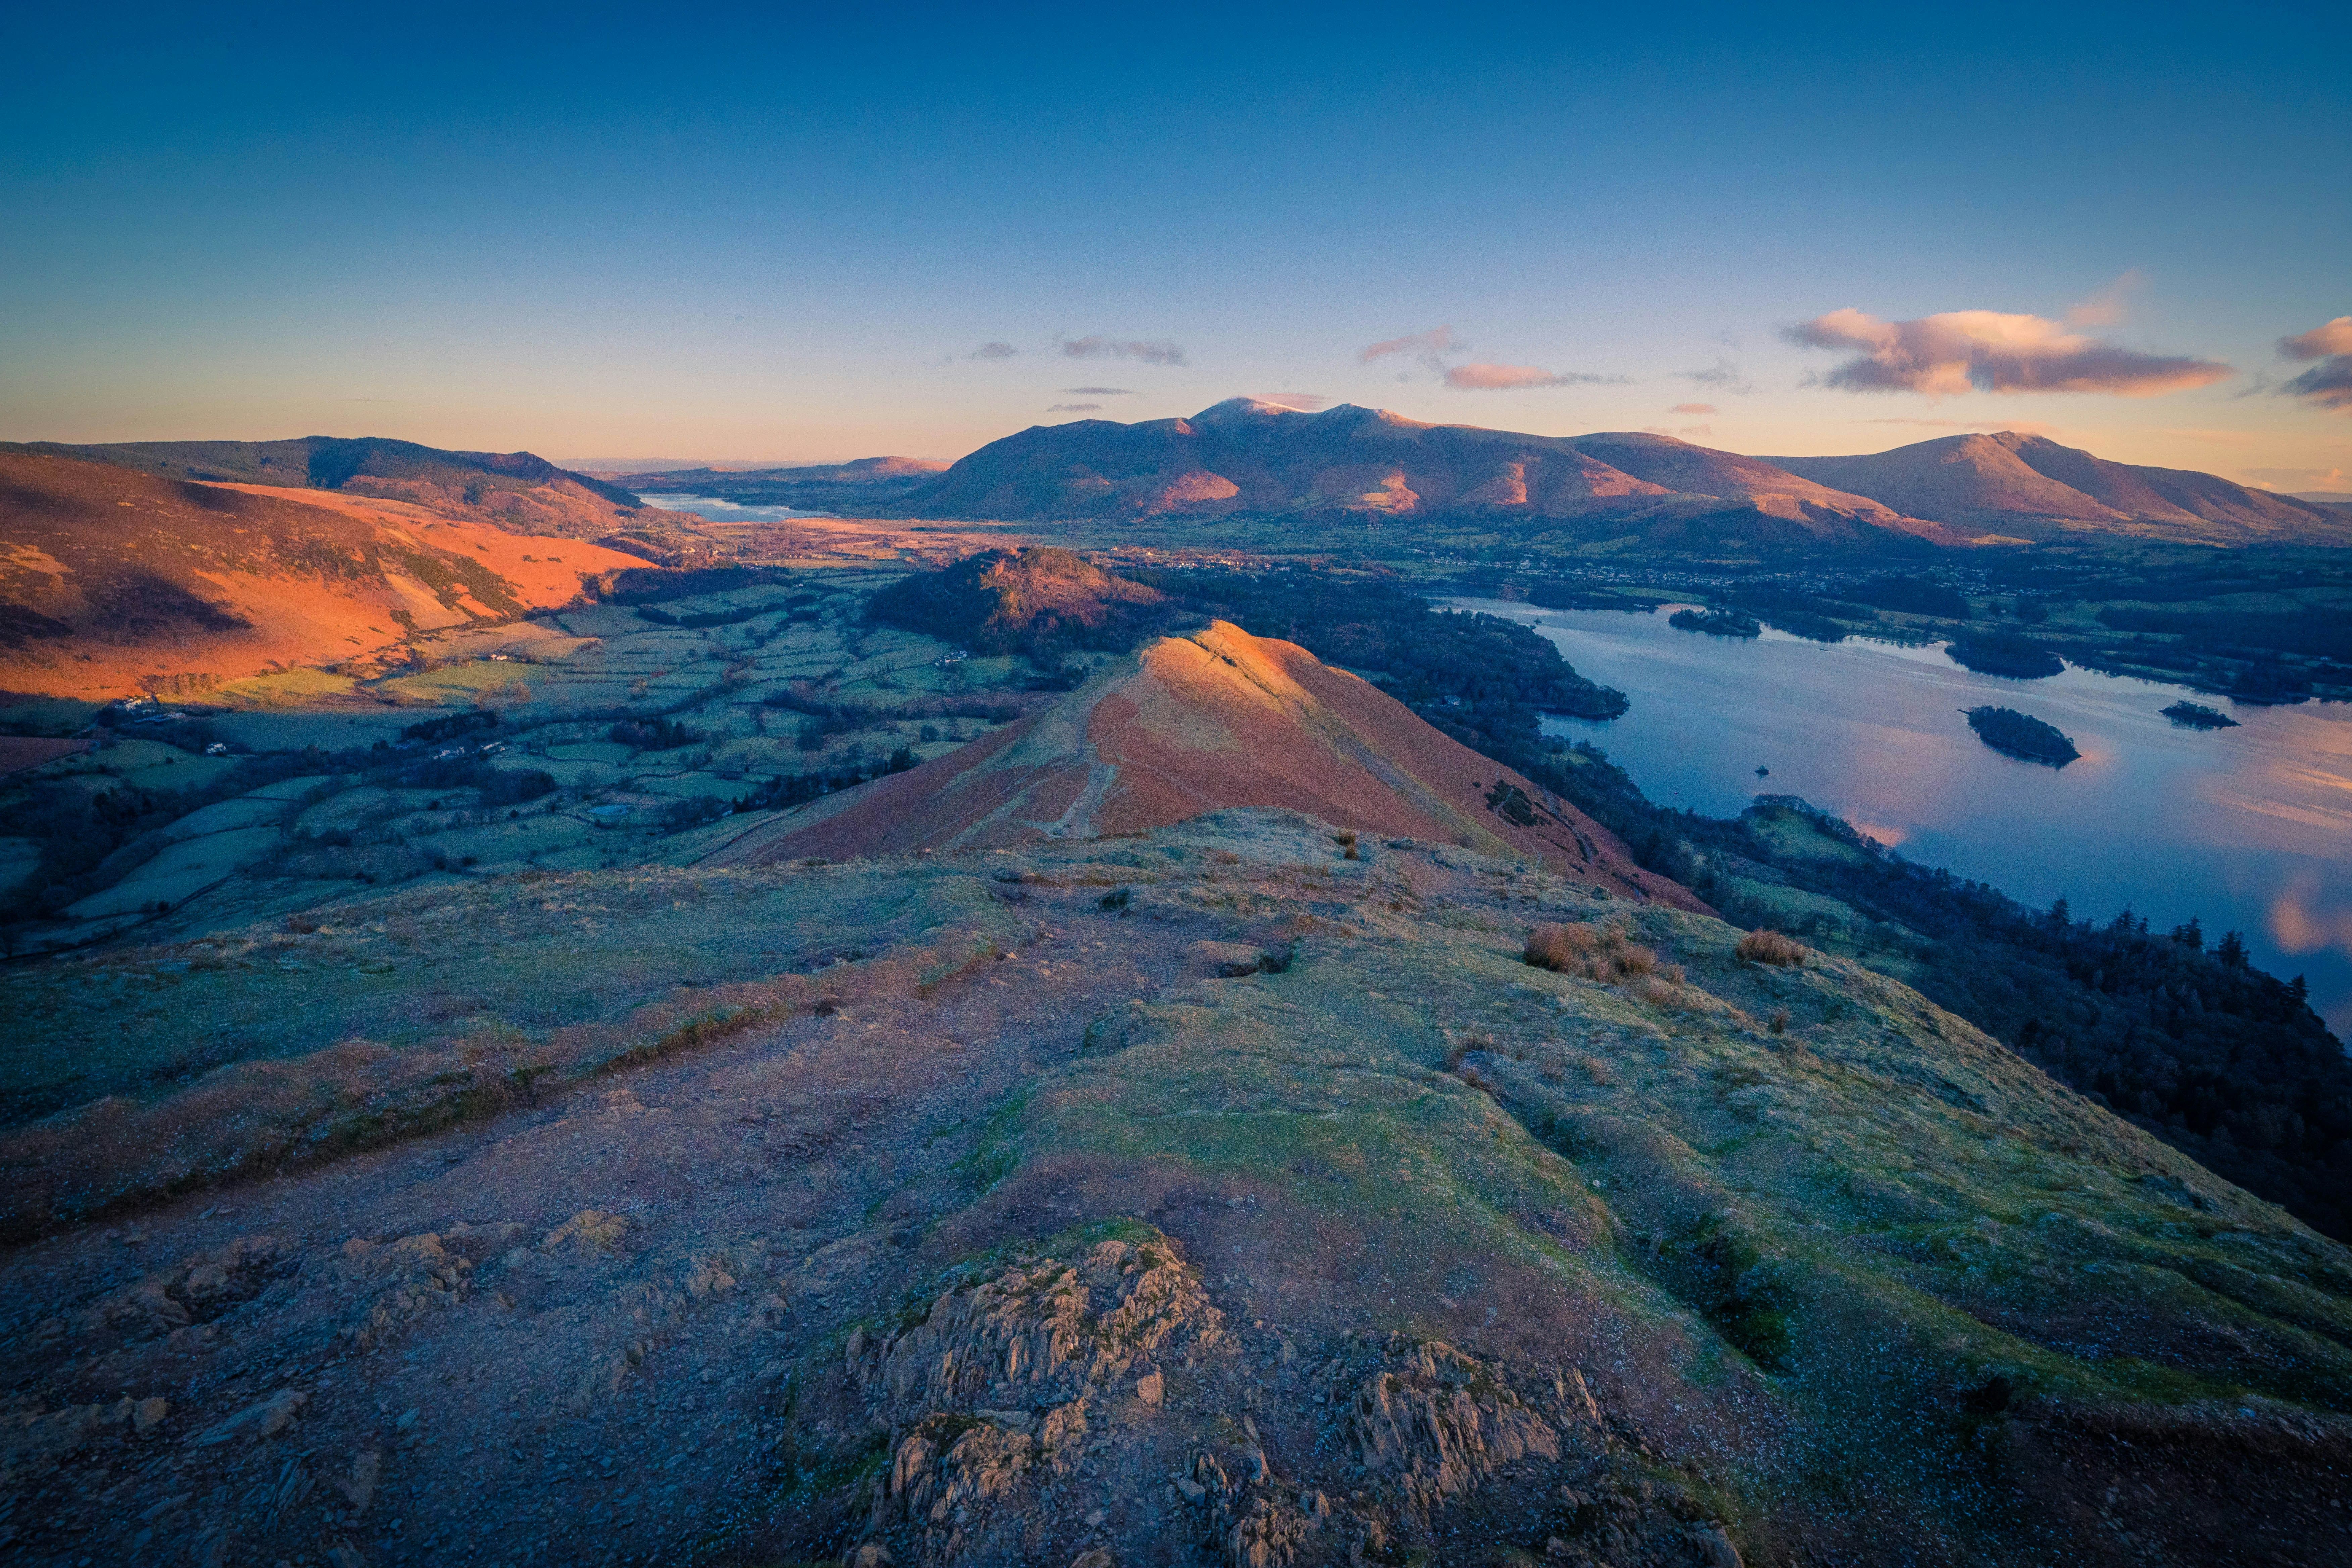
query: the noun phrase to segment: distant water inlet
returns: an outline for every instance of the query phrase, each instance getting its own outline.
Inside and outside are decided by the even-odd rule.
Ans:
[[[668,511],[690,512],[714,522],[770,521],[834,515],[825,511],[799,510],[784,506],[742,505],[713,498],[684,493],[662,493],[640,492],[640,497],[649,507]]]
[[[2038,680],[1971,674],[1941,650],[1856,640],[1826,647],[1771,630],[1737,641],[1671,627],[1671,604],[1652,614],[1541,610],[1518,602],[1456,598],[1445,604],[1518,619],[1550,637],[1582,675],[1627,692],[1632,710],[1616,721],[1548,719],[1548,731],[1599,743],[1654,801],[1720,816],[1737,816],[1759,794],[1800,795],[1914,860],[1991,884],[2030,906],[2067,898],[2076,916],[2105,920],[2127,906],[2161,931],[2199,916],[2207,933],[2242,930],[2255,963],[2283,977],[2305,974],[2315,1007],[2340,1038],[2352,1033],[2352,707],[2246,707],[2170,686],[2074,668]],[[1972,733],[1964,710],[1987,705],[2021,710],[2061,731],[2081,749],[2081,759],[2059,769],[2000,753]],[[2174,724],[2162,710],[2185,698],[2221,708],[2238,727],[2203,730]]]

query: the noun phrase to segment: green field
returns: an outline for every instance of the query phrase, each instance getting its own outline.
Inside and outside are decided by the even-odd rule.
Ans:
[[[898,572],[857,568],[661,603],[670,622],[709,617],[726,624],[688,627],[607,604],[527,621],[418,637],[410,668],[374,680],[297,670],[232,684],[189,719],[117,730],[103,748],[9,778],[0,811],[68,800],[80,811],[102,795],[187,799],[189,810],[155,821],[84,875],[79,896],[14,929],[16,951],[70,949],[138,927],[144,937],[183,940],[284,910],[369,894],[417,879],[675,863],[708,837],[679,808],[724,809],[775,777],[868,765],[902,749],[918,760],[942,754],[993,728],[985,717],[906,717],[895,710],[962,700],[997,706],[1035,672],[1025,658],[977,658],[940,667],[950,647],[934,638],[861,623],[864,599]],[[479,712],[497,715],[499,752],[481,760],[500,774],[544,771],[556,789],[521,803],[485,809],[478,786],[389,788],[367,776],[383,761],[431,754],[437,742],[403,739],[419,725]],[[238,792],[229,784],[253,759],[311,750],[361,764],[311,768]],[[45,875],[38,837],[13,837],[0,861],[0,895],[24,893]],[[688,738],[667,746],[614,735],[616,722],[682,725]],[[824,723],[770,699],[831,710]]]

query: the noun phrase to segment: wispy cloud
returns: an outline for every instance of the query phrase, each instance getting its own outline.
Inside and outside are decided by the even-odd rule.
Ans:
[[[1446,324],[1421,332],[1376,342],[1361,350],[1358,356],[1358,363],[1368,363],[1383,356],[1401,353],[1427,358],[1465,349],[1469,346],[1457,337],[1451,326]]]
[[[2081,303],[2069,310],[2065,318],[2068,324],[2075,326],[2104,326],[2116,324],[2125,319],[2130,296],[2145,286],[2146,279],[2137,268],[2127,270]]]
[[[1084,338],[1061,340],[1059,352],[1066,358],[1126,358],[1155,365],[1181,366],[1187,363],[1182,348],[1170,340],[1149,341],[1114,340],[1100,336],[1088,336]]]
[[[1750,395],[1756,388],[1735,365],[1718,354],[1714,365],[1706,369],[1672,373],[1675,377],[1736,395]]]
[[[1448,386],[1467,390],[1516,390],[1578,384],[1601,384],[1623,382],[1629,378],[1573,372],[1556,373],[1536,367],[1473,363],[1446,368],[1444,379]]]
[[[1015,356],[1022,352],[1015,346],[1003,342],[990,342],[980,346],[964,356],[967,360],[989,361],[1008,359]]]
[[[1449,324],[1374,343],[1359,352],[1358,363],[1368,363],[1385,356],[1402,354],[1415,358],[1428,374],[1458,390],[1520,390],[1576,384],[1622,383],[1629,378],[1573,372],[1554,372],[1538,367],[1484,363],[1450,364],[1444,356],[1466,351],[1470,345]],[[1409,371],[1399,379],[1412,381],[1417,377]]]
[[[1675,405],[1668,412],[1689,416],[1712,416],[1719,413],[1719,409],[1714,405],[1699,403],[1686,403]]]
[[[2285,383],[2279,391],[2326,410],[2352,412],[2352,316],[2338,317],[2307,331],[2280,339],[2278,348],[2283,356],[2298,361],[2320,362]]]
[[[1105,396],[1135,395],[1129,389],[1104,386],[1079,386],[1059,389],[1066,395]]]
[[[1313,412],[1328,406],[1332,400],[1320,395],[1298,393],[1276,393],[1257,395],[1256,400],[1302,412]]]
[[[2327,468],[2244,468],[2238,470],[2255,484],[2265,489],[2321,492],[2341,492],[2352,490],[2352,469],[2339,466]]]
[[[1077,403],[1074,404],[1058,404],[1050,405],[1045,412],[1088,412],[1099,410],[1101,405],[1094,403]]]
[[[2151,355],[2085,336],[2042,317],[1979,310],[1946,312],[1906,321],[1885,321],[1853,309],[1843,309],[1786,329],[1787,339],[1802,346],[1861,352],[1821,378],[1822,384],[1856,392],[1908,391],[1940,396],[1977,390],[1998,392],[2091,392],[2129,396],[2153,395],[2206,385],[2234,373],[2227,364],[2186,357]]]

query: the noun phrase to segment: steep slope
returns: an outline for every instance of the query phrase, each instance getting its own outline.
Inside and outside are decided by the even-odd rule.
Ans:
[[[1112,666],[1062,702],[957,752],[859,790],[828,797],[749,832],[709,858],[710,865],[766,865],[810,856],[846,858],[1139,832],[1226,806],[1276,806],[1311,812],[1349,830],[1456,842],[1486,853],[1523,858],[1593,885],[1696,910],[1706,907],[1676,883],[1640,869],[1613,836],[1533,784],[1454,742],[1361,679],[1325,666],[1294,644],[1254,637],[1225,622],[1195,633],[1160,638]]]
[[[586,538],[611,531],[642,504],[625,489],[557,467],[528,452],[503,454],[444,450],[387,438],[310,437],[275,442],[205,441],[131,443],[82,446],[0,444],[0,450],[62,456],[121,466],[171,479],[330,491],[415,503],[437,514],[492,522],[514,531]]]
[[[2268,542],[2352,543],[2352,531],[2325,509],[2290,497],[2260,491],[2201,472],[2114,463],[2039,437],[2001,432],[1942,437],[1870,455],[1820,458],[1772,458],[1759,460],[1877,500],[1908,513],[1958,525],[1993,526],[2039,538],[2087,530],[2221,545]]]
[[[1906,536],[1959,544],[1964,536],[1751,460],[1664,437],[1636,435],[1566,438],[1421,422],[1349,405],[1310,415],[1248,399],[1229,400],[1192,417],[1125,424],[1098,419],[1032,428],[979,449],[904,500],[898,510],[914,515],[1013,518],[1286,515],[1313,520],[1458,516],[1583,525],[1609,535],[1637,532],[1664,544],[1750,535],[1762,543],[1860,543]]]
[[[483,523],[446,519],[413,504],[349,495],[173,480],[125,467],[44,455],[0,451],[0,690],[107,699],[143,688],[180,696],[272,668],[364,661],[399,647],[407,631],[508,617],[578,596],[583,578],[642,563],[588,542],[527,537]]]
[[[885,861],[485,879],[372,900],[312,930],[288,923],[1,977],[13,1048],[71,1058],[135,1013],[194,1058],[226,1031],[268,1033],[283,1054],[11,1131],[0,1207],[25,1244],[0,1257],[12,1560],[215,1562],[428,1562],[457,1540],[481,1561],[1326,1565],[2084,1564],[2315,1564],[2342,1559],[2352,1423],[2352,1257],[2043,1076],[1900,984],[1816,952],[1749,963],[1733,928],[1444,846],[1367,840],[1348,858],[1327,823],[1285,812],[1225,812],[1137,837]],[[1543,971],[1519,960],[1539,921],[1657,966]]]

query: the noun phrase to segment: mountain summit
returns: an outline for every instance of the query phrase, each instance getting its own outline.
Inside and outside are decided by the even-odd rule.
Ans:
[[[831,797],[755,828],[710,858],[710,865],[776,865],[814,855],[835,858],[966,849],[1140,832],[1226,807],[1275,807],[1311,812],[1345,829],[1445,842],[1543,867],[1590,887],[1696,910],[1706,907],[1675,882],[1640,868],[1612,834],[1539,786],[1458,744],[1363,679],[1326,666],[1304,649],[1217,620],[1202,630],[1155,639],[1050,709],[905,773]]]
[[[2116,531],[2218,544],[2305,541],[2344,542],[2344,523],[2324,508],[2295,498],[2266,493],[2202,472],[2112,462],[2041,437],[2004,431],[1942,437],[1870,455],[1756,459],[1875,500],[1910,514],[1959,526],[1983,525],[2042,539],[2070,531]]]

